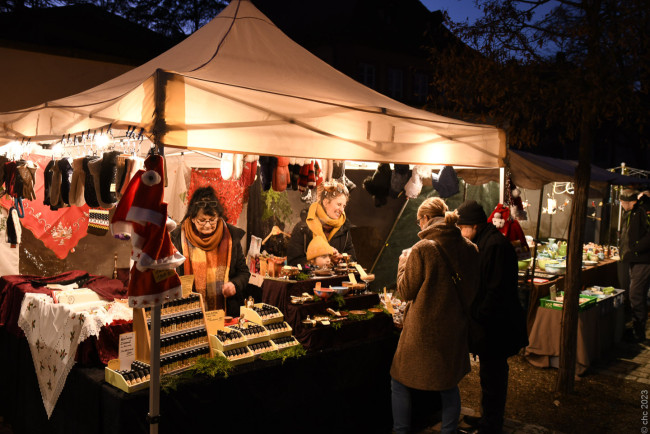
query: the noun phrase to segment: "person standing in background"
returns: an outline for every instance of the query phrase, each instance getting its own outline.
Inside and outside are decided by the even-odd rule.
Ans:
[[[483,434],[502,433],[507,392],[509,367],[507,361],[508,357],[517,354],[521,348],[528,345],[526,317],[518,298],[517,286],[518,274],[517,257],[514,247],[493,224],[487,222],[487,216],[482,207],[475,201],[469,200],[462,203],[457,210],[459,216],[458,225],[463,235],[477,245],[479,253],[479,291],[472,305],[471,315],[483,332],[473,335],[481,338],[470,341],[470,352],[479,356],[480,366],[479,374],[482,393],[481,405],[482,418],[474,418],[466,415],[463,421],[478,428],[477,432]]]
[[[636,190],[628,189],[623,189],[620,196],[621,207],[626,211],[622,219],[622,229],[620,241],[620,254],[621,260],[627,267],[629,275],[629,299],[631,308],[633,327],[632,325],[633,339],[638,342],[644,342],[646,338],[646,327],[648,311],[647,304],[647,294],[650,280],[650,198],[644,195],[640,195]]]
[[[441,432],[445,434],[456,433],[461,407],[458,383],[470,370],[468,344],[469,308],[478,288],[478,253],[475,245],[463,238],[456,224],[458,217],[455,212],[448,212],[448,207],[442,199],[437,197],[425,200],[418,209],[419,241],[410,249],[405,250],[399,259],[396,295],[409,303],[404,315],[403,328],[390,370],[392,395],[393,429],[395,433],[408,433],[412,427],[412,389],[435,391],[440,391],[442,403],[442,423]]]

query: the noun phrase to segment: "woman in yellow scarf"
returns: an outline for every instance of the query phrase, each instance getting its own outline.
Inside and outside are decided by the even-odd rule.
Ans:
[[[196,190],[190,200],[186,214],[180,225],[171,234],[172,242],[186,258],[186,262],[177,269],[180,275],[194,275],[194,290],[202,294],[206,310],[224,309],[229,316],[239,316],[239,307],[243,304],[244,292],[250,276],[241,244],[245,231],[225,222],[223,218],[223,208],[212,187],[203,187]]]
[[[306,257],[307,248],[313,237],[318,236],[324,237],[335,250],[334,257],[340,259],[342,253],[347,253],[353,261],[357,261],[350,232],[351,224],[346,218],[345,210],[349,197],[348,189],[342,184],[336,181],[328,181],[320,184],[318,190],[319,200],[309,207],[304,221],[297,224],[293,231],[287,253],[287,260],[290,265],[295,265],[299,263],[303,265],[307,262]]]

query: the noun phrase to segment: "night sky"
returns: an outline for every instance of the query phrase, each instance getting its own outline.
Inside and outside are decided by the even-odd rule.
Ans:
[[[469,18],[470,22],[479,17],[482,13],[475,5],[475,0],[421,0],[422,4],[430,10],[432,11],[437,10],[446,10],[449,14],[452,20],[458,22]]]

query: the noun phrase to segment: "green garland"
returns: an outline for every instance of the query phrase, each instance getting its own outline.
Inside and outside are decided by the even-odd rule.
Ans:
[[[166,393],[176,391],[180,383],[186,381],[195,376],[200,375],[211,377],[223,376],[223,378],[227,378],[233,366],[224,356],[216,356],[212,358],[199,358],[196,363],[186,370],[178,374],[166,375],[161,377],[161,390]]]
[[[282,359],[282,365],[289,358],[293,358],[297,359],[307,354],[304,347],[300,344],[297,345],[277,351],[272,351],[264,353],[259,357],[263,360],[269,361],[271,360]]]
[[[301,272],[294,276],[294,280],[299,281],[309,280],[309,275],[303,272]]]
[[[346,305],[344,297],[340,294],[337,293],[332,296],[332,301],[335,301],[337,304],[339,309]]]
[[[375,315],[373,312],[367,312],[363,315],[349,314],[347,318],[351,321],[360,321],[372,319]]]

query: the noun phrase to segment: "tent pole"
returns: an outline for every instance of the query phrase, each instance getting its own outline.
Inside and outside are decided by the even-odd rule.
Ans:
[[[540,229],[541,215],[543,196],[544,186],[542,185],[540,189],[540,192],[538,206],[538,211],[536,228],[536,232],[534,240],[534,250],[532,263],[531,288],[534,284],[535,270],[536,267],[537,251]],[[536,301],[531,302],[537,302]]]
[[[411,199],[407,198],[403,206],[395,220],[384,242],[380,251],[377,255],[370,270],[372,273],[384,249],[394,230],[404,211],[410,200]]]
[[[151,307],[151,326],[150,339],[151,343],[150,360],[150,372],[149,411],[147,418],[150,427],[149,434],[158,434],[160,417],[159,409],[160,399],[160,332],[161,304],[157,304]],[[163,138],[167,131],[167,127],[165,119],[165,110],[166,88],[169,74],[161,69],[157,69],[154,74],[154,99],[155,103],[153,125],[152,131],[153,135],[153,141],[160,155],[164,155],[164,145]]]
[[[151,308],[151,324],[150,339],[151,343],[150,360],[150,379],[149,402],[149,411],[147,418],[150,427],[149,434],[158,434],[160,416],[159,412],[160,390],[160,331],[161,305],[157,304]]]
[[[503,204],[505,199],[505,168],[500,166],[499,171],[499,203]]]

